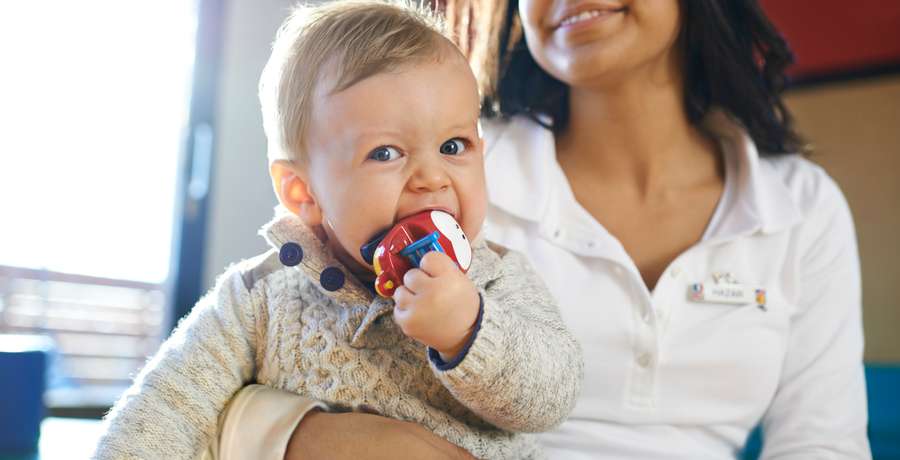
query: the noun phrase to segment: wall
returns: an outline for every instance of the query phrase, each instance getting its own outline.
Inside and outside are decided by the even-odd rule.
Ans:
[[[292,0],[232,0],[227,2],[221,79],[219,89],[216,128],[218,139],[211,197],[209,230],[204,275],[208,288],[228,264],[259,254],[267,249],[266,243],[257,234],[259,227],[271,218],[273,208],[277,202],[268,176],[265,141],[256,90],[261,71],[269,55],[271,42],[278,27],[288,13]]]
[[[857,224],[864,279],[864,316],[867,339],[866,359],[874,361],[900,361],[900,335],[893,330],[900,324],[900,77],[831,84],[793,91],[788,98],[789,106],[794,110],[800,129],[818,148],[813,160],[822,164],[837,180],[849,200]],[[266,244],[255,232],[271,217],[275,200],[266,172],[265,140],[262,132],[256,90],[259,74],[268,56],[270,41],[292,2],[287,0],[232,0],[228,5],[217,123],[218,144],[211,205],[205,277],[208,287],[228,264],[266,251]]]
[[[850,205],[856,223],[863,275],[864,319],[867,342],[866,358],[871,361],[900,361],[900,335],[896,332],[900,321],[900,75],[839,84],[835,83],[792,92],[788,98],[788,104],[797,119],[799,129],[816,148],[812,159],[825,167],[840,185]]]

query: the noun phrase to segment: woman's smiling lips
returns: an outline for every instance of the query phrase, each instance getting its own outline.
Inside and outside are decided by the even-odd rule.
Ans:
[[[590,3],[583,3],[565,8],[560,13],[556,15],[552,23],[553,29],[571,29],[578,25],[591,23],[600,20],[605,19],[615,14],[627,11],[627,7],[619,3],[605,2],[592,2]]]

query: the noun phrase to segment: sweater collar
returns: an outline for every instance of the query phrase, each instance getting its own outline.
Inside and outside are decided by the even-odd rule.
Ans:
[[[278,252],[281,263],[294,270],[334,305],[343,310],[342,316],[346,321],[346,334],[351,346],[359,348],[376,346],[382,340],[367,340],[367,334],[376,320],[393,310],[394,301],[378,296],[355,277],[346,266],[339,262],[332,252],[298,216],[279,206],[273,219],[261,228],[260,233],[274,250]],[[479,290],[484,290],[487,284],[500,276],[499,256],[488,248],[483,238],[479,236],[473,243],[473,259],[467,274]]]

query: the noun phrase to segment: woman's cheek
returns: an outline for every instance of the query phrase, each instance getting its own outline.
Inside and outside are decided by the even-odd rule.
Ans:
[[[543,34],[540,26],[545,17],[549,14],[549,6],[550,2],[539,0],[528,0],[519,2],[519,17],[527,35],[536,39],[542,39]]]

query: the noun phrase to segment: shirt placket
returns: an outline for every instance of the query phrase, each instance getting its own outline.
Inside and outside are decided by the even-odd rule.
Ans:
[[[637,408],[655,408],[658,404],[658,390],[660,370],[665,358],[665,339],[677,301],[683,293],[685,274],[685,262],[686,254],[681,254],[661,275],[652,293],[647,290],[636,268],[616,267],[624,276],[628,276],[634,302],[634,338],[626,398],[627,405]]]
[[[632,307],[632,352],[626,367],[625,403],[630,407],[643,410],[656,408],[657,404],[657,393],[662,337],[668,320],[669,310],[663,303],[674,287],[672,282],[661,279],[655,296],[647,290],[637,269],[622,247],[607,234],[597,235],[574,232],[558,226],[547,226],[545,230],[546,236],[573,252],[592,257],[599,257],[606,260],[615,276],[628,293]],[[666,290],[665,294],[660,293],[660,288]],[[670,268],[664,276],[669,275]]]
[[[659,344],[660,326],[651,297],[645,287],[636,267],[624,267],[618,265],[613,269],[627,279],[622,281],[629,283],[629,288],[633,302],[632,316],[633,324],[632,353],[630,359],[626,391],[626,404],[632,407],[643,409],[653,408],[656,404],[657,384],[659,369],[660,348]]]
[[[679,261],[668,268],[661,278],[652,296],[647,289],[636,266],[619,241],[602,228],[575,224],[580,220],[572,209],[562,212],[558,194],[562,193],[558,185],[550,189],[549,206],[540,227],[542,236],[576,254],[604,259],[629,296],[632,307],[632,322],[631,355],[625,364],[625,382],[624,403],[629,407],[640,410],[652,410],[658,406],[658,387],[663,337],[670,315],[670,306],[665,304],[666,299],[672,300],[677,293],[673,292],[682,275]],[[574,197],[568,196],[567,201],[574,207]],[[561,216],[567,217],[563,223]]]

